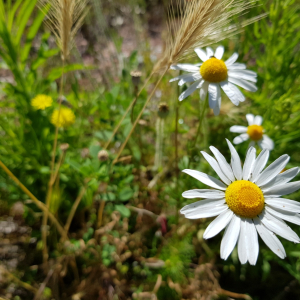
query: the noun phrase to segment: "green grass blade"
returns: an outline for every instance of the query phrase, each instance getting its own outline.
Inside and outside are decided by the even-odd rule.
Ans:
[[[43,21],[45,16],[44,12],[42,12],[40,11],[36,17],[31,25],[31,26],[27,35],[25,44],[24,48],[21,53],[21,61],[22,63],[26,61],[28,58],[29,53],[32,46],[32,43]]]
[[[20,41],[24,33],[24,31],[31,15],[35,7],[37,0],[27,0],[23,5],[18,15],[17,20],[18,31],[17,34],[15,41],[16,45],[20,44]]]

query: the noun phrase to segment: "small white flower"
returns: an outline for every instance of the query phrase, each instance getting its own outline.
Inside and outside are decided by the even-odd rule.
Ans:
[[[251,265],[256,264],[259,251],[258,234],[269,248],[282,259],[286,257],[284,247],[276,236],[277,235],[295,243],[300,243],[299,237],[283,220],[300,225],[300,202],[286,199],[280,197],[296,191],[300,188],[300,181],[290,182],[299,172],[298,166],[280,174],[290,159],[289,155],[283,155],[266,168],[265,167],[269,157],[269,150],[264,148],[256,159],[256,149],[252,146],[248,150],[243,169],[239,155],[231,143],[227,140],[231,155],[231,165],[227,162],[225,158],[214,146],[209,147],[215,158],[202,151],[203,156],[219,176],[222,181],[201,172],[193,170],[184,170],[182,171],[214,189],[195,189],[184,192],[182,197],[189,198],[205,198],[205,199],[186,206],[181,209],[181,213],[188,219],[208,218],[218,216],[207,228],[202,238],[207,239],[216,235],[226,228],[222,239],[220,255],[222,259],[227,259],[237,243],[240,262],[244,265],[248,260]]]
[[[208,92],[209,98],[209,105],[214,111],[215,116],[219,114],[221,105],[221,88],[236,107],[241,102],[245,101],[245,97],[242,93],[236,86],[237,85],[249,91],[256,92],[257,88],[254,83],[257,81],[257,75],[254,71],[246,70],[245,64],[235,63],[238,58],[238,54],[234,53],[229,59],[224,62],[222,59],[224,51],[224,46],[218,46],[215,52],[209,47],[206,48],[206,52],[200,48],[196,48],[195,51],[203,63],[194,65],[190,64],[182,64],[172,65],[171,69],[176,70],[180,70],[189,72],[189,74],[185,74],[172,79],[169,81],[171,82],[179,80],[179,86],[189,82],[194,82],[188,89],[179,96],[180,102],[193,93],[196,89],[200,89],[200,99],[205,100]]]
[[[236,125],[231,127],[229,131],[236,133],[241,133],[240,135],[234,138],[233,143],[235,144],[239,144],[243,142],[248,140],[250,138],[251,141],[249,146],[254,146],[256,142],[260,147],[262,149],[266,149],[273,150],[274,148],[274,144],[273,140],[268,137],[268,136],[264,134],[264,130],[262,126],[263,117],[259,116],[260,115],[255,116],[252,114],[247,114],[246,116],[248,123],[248,127]]]

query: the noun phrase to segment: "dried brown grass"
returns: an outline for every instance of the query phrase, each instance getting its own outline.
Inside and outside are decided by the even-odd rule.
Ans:
[[[178,62],[184,58],[194,55],[194,49],[197,47],[204,47],[220,41],[233,35],[240,31],[245,26],[256,21],[263,16],[260,16],[250,19],[237,25],[230,25],[233,17],[242,15],[249,9],[255,5],[256,0],[193,0],[187,1],[175,0],[175,4],[171,2],[168,12],[168,34],[165,51],[162,58],[155,67],[155,72],[162,71],[170,67],[170,65]]]
[[[46,24],[56,37],[58,46],[61,49],[63,61],[69,56],[71,50],[74,45],[74,38],[77,32],[81,26],[86,15],[88,11],[87,6],[87,0],[39,0],[38,5],[41,10],[44,11],[47,16]]]

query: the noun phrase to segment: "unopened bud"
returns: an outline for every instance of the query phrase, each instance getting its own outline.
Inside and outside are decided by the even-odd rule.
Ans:
[[[158,114],[160,118],[166,118],[168,116],[169,112],[169,107],[167,103],[165,102],[163,102],[159,104],[158,110]]]
[[[107,161],[109,159],[109,155],[107,151],[105,150],[100,150],[98,153],[98,159],[101,161]]]
[[[68,143],[64,143],[60,145],[60,149],[65,152],[69,147],[69,144]]]
[[[131,73],[130,74],[132,78],[132,82],[134,86],[138,86],[140,83],[140,81],[142,74],[140,71],[136,70],[135,71],[131,71]]]

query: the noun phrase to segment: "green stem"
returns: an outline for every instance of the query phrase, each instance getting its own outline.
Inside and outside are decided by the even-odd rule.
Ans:
[[[203,122],[207,106],[208,106],[208,96],[205,101],[203,109],[200,116],[199,123],[195,139],[194,138],[194,142],[191,150],[193,150],[196,146],[197,141],[202,129]]]

